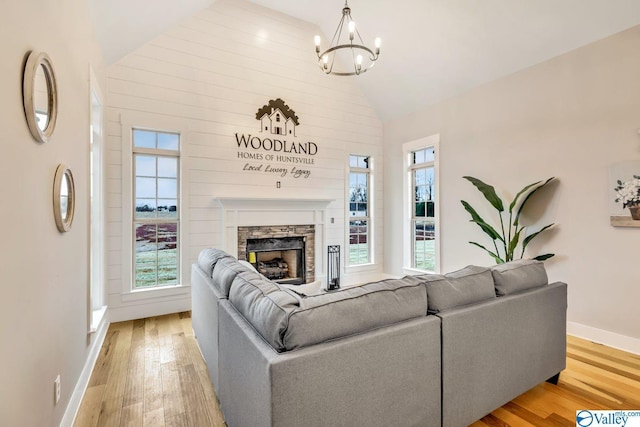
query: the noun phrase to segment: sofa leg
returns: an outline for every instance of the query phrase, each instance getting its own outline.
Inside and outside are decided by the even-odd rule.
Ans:
[[[546,380],[546,382],[550,383],[554,385],[557,385],[560,375],[560,373],[557,373],[557,374]]]

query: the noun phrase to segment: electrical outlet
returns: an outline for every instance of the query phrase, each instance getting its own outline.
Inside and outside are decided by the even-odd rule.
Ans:
[[[58,374],[54,382],[54,404],[57,404],[60,399],[61,391],[61,382],[60,375]]]

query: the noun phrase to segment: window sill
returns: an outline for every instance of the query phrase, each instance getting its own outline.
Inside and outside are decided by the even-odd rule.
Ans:
[[[347,266],[345,267],[345,271],[346,273],[353,272],[372,271],[377,269],[378,265],[374,263],[367,263],[365,264],[360,264]]]
[[[92,311],[91,316],[91,322],[89,332],[91,334],[96,333],[99,328],[102,322],[105,318],[107,307],[106,305]]]
[[[158,298],[175,296],[177,295],[190,294],[190,285],[176,285],[174,286],[169,286],[157,288],[147,289],[133,290],[129,292],[125,292],[121,293],[122,301],[134,301]]]

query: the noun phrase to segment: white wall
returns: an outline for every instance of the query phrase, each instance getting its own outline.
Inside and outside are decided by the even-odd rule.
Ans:
[[[88,243],[88,218],[87,201],[89,114],[89,62],[99,75],[103,71],[90,27],[86,2],[82,0],[31,0],[27,2],[2,2],[0,21],[0,94],[0,126],[2,130],[0,164],[1,222],[4,228],[0,246],[0,279],[2,286],[0,301],[0,363],[2,370],[0,389],[0,426],[58,426],[86,360],[93,336],[87,335]],[[49,142],[40,145],[31,137],[24,116],[22,96],[22,75],[27,53],[30,49],[47,52],[52,59],[57,76],[59,111],[56,129]],[[69,233],[59,233],[54,222],[52,196],[54,174],[58,163],[67,163],[73,171],[78,196],[73,227]],[[61,375],[61,401],[54,407],[53,384],[57,374]]]
[[[137,124],[146,121],[169,129],[179,127],[183,130],[183,160],[184,188],[189,194],[184,200],[189,229],[182,267],[188,269],[201,249],[208,247],[222,247],[221,210],[213,197],[327,198],[336,200],[329,207],[327,216],[336,222],[327,224],[327,244],[340,244],[345,252],[345,204],[347,159],[349,154],[371,155],[375,163],[375,240],[382,242],[382,126],[374,111],[351,79],[324,75],[317,67],[312,38],[319,31],[315,26],[244,1],[220,0],[208,9],[188,19],[108,68],[107,101],[107,151],[108,250],[109,305],[116,319],[189,308],[189,295],[153,300],[127,302],[122,300],[123,270],[129,268],[122,256],[122,248],[130,242],[122,237],[123,186],[122,157],[129,136],[123,134],[123,123]],[[283,178],[262,172],[243,172],[246,161],[237,158],[236,132],[262,136],[274,136],[259,132],[260,126],[255,117],[258,108],[275,98],[282,98],[300,117],[296,140],[300,142],[312,141],[318,145],[318,151],[308,179]],[[381,274],[382,269],[383,245],[377,244],[375,256],[377,263],[365,272],[350,275],[352,280],[365,277],[363,273]],[[282,181],[282,188],[276,189],[276,181]]]
[[[640,158],[640,139],[636,131],[640,126],[640,26],[626,31],[486,85],[417,113],[385,124],[385,272],[399,274],[402,266],[401,211],[402,162],[401,143],[436,133],[440,133],[442,263],[443,271],[449,271],[470,264],[491,265],[491,259],[479,249],[467,244],[470,239],[489,243],[477,226],[468,222],[468,215],[460,204],[461,198],[478,207],[487,205],[481,194],[461,176],[472,175],[491,183],[510,200],[520,188],[534,181],[555,175],[560,182],[536,201],[535,224],[558,223],[557,228],[540,241],[530,254],[552,251],[558,255],[546,263],[551,280],[566,281],[569,285],[569,327],[584,325],[583,332],[615,339],[609,332],[640,339],[640,295],[637,247],[640,237],[640,229],[613,228],[609,223],[609,198],[608,167],[615,162]],[[551,203],[545,214],[541,214],[541,201]],[[481,214],[490,215],[489,209],[480,209]]]

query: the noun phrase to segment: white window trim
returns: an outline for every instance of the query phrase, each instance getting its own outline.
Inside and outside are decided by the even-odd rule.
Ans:
[[[184,162],[187,157],[188,137],[188,129],[183,122],[171,118],[141,113],[128,112],[121,115],[122,153],[122,219],[121,276],[122,280],[121,297],[123,301],[130,301],[174,296],[190,292],[189,238],[189,222],[188,211],[189,187],[185,172]],[[176,133],[180,134],[179,157],[179,232],[180,257],[179,262],[180,279],[179,284],[151,288],[133,289],[133,189],[134,185],[133,176],[133,143],[132,138],[134,129],[146,129],[161,132]]]
[[[106,248],[104,244],[106,232],[105,227],[105,207],[104,176],[106,170],[104,158],[106,138],[105,130],[104,97],[97,78],[91,65],[89,65],[89,100],[90,122],[89,132],[90,150],[96,162],[100,164],[100,170],[94,173],[87,188],[87,200],[89,216],[88,227],[88,248],[87,255],[89,268],[88,273],[87,312],[88,332],[93,333],[97,331],[106,314],[106,279],[105,275],[106,257]],[[93,140],[94,105],[93,100],[94,94],[101,107],[100,111],[101,115],[100,120],[101,125],[99,142]],[[95,206],[98,212],[97,225],[90,219],[94,216],[92,210]],[[92,156],[90,153],[88,160],[88,171],[93,171]],[[92,204],[92,190],[94,199],[98,198],[98,205]],[[93,187],[97,176],[95,192]],[[95,236],[93,229],[97,229]]]
[[[368,271],[375,269],[375,235],[374,231],[375,219],[375,199],[374,194],[375,160],[373,156],[366,154],[349,153],[346,160],[345,200],[345,232],[344,257],[345,273],[354,273]],[[350,166],[350,155],[363,156],[369,159],[369,169],[360,169],[364,172],[368,172],[368,214],[368,238],[370,242],[368,246],[369,256],[369,262],[360,264],[349,264],[349,244],[350,240],[349,227],[349,222],[351,218],[349,214],[350,192],[349,184],[350,182],[349,175],[352,170]],[[360,168],[352,168],[356,170]]]
[[[403,144],[403,222],[403,268],[404,274],[421,274],[427,272],[439,273],[441,270],[441,252],[440,237],[441,233],[440,222],[440,174],[439,149],[440,135],[436,134],[430,136],[407,142]],[[412,266],[412,255],[413,236],[411,228],[412,218],[412,195],[413,191],[411,173],[411,152],[417,151],[429,147],[433,147],[435,152],[434,161],[435,193],[435,240],[436,250],[435,271],[417,269]]]

